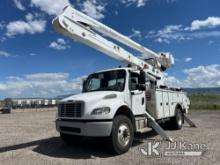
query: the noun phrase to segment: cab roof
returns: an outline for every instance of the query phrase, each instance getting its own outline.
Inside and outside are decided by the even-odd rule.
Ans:
[[[93,73],[97,73],[109,71],[121,70],[132,71],[137,71],[137,69],[130,67],[116,67],[118,68],[113,68],[102,70],[95,72]]]

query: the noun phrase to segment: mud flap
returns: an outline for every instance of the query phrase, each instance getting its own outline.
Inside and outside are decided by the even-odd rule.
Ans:
[[[190,121],[189,117],[187,117],[184,113],[184,119],[190,126],[191,127],[195,127],[196,129],[196,127],[195,123],[191,120]]]
[[[148,120],[149,120],[149,125],[160,135],[163,139],[168,141],[173,142],[173,139],[167,135],[163,129],[161,127],[155,120],[148,112],[145,112],[146,115]]]

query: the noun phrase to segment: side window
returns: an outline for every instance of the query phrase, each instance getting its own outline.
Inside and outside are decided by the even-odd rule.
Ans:
[[[139,81],[139,74],[131,72],[130,74],[129,87],[129,88],[131,91],[136,90],[137,90],[137,86]]]

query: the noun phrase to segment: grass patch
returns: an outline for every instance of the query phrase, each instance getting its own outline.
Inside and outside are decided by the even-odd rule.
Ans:
[[[199,110],[201,109],[205,110],[203,109],[214,110],[220,110],[220,95],[204,94],[198,94],[194,95],[191,95],[190,98],[191,103],[190,108],[191,109]]]

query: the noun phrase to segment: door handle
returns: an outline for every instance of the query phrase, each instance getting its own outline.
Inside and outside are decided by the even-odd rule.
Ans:
[[[144,103],[144,97],[142,97],[142,106]]]
[[[131,91],[131,93],[130,91],[131,95],[139,95],[143,94],[143,91]]]

